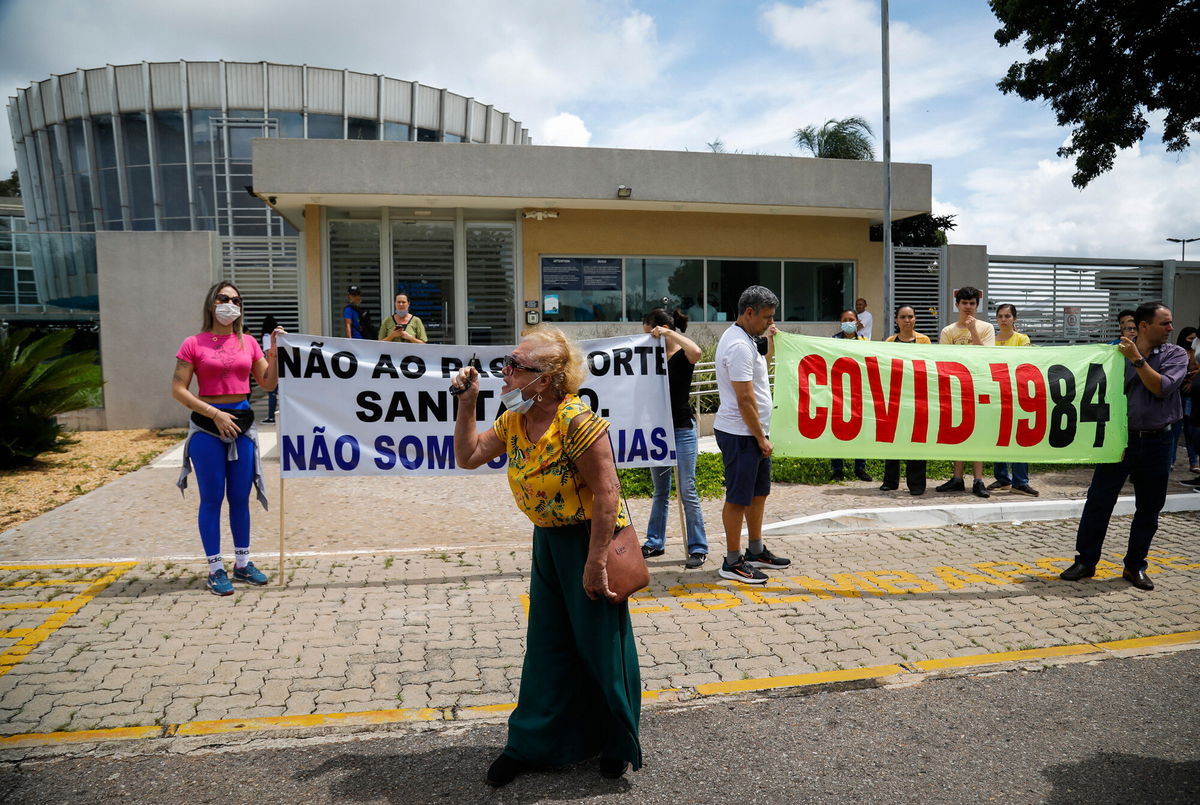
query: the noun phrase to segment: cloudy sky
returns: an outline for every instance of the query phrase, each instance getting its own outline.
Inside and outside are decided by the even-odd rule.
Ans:
[[[718,137],[732,150],[798,156],[790,137],[797,127],[858,114],[880,129],[879,9],[876,0],[799,0],[759,3],[731,0],[420,0],[315,2],[304,0],[0,0],[0,87],[10,92],[56,72],[146,60],[262,60],[349,69],[420,81],[488,101],[524,123],[537,143],[698,151]],[[892,0],[891,7],[893,159],[933,164],[934,212],[958,214],[953,242],[986,244],[992,253],[1164,258],[1179,254],[1167,236],[1200,236],[1200,155],[1165,153],[1158,123],[1139,147],[1120,154],[1115,169],[1081,192],[1070,186],[1071,165],[1054,156],[1066,136],[1048,107],[1000,94],[994,84],[1023,50],[999,47],[992,36],[998,25],[984,0]],[[11,150],[0,145],[0,171],[6,176],[16,163]],[[0,144],[10,142],[6,115],[0,121]]]

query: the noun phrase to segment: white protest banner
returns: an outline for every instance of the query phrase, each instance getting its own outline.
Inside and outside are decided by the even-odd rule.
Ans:
[[[478,471],[459,470],[454,461],[453,436],[458,399],[449,393],[450,381],[469,360],[482,374],[475,416],[481,429],[501,412],[502,360],[514,346],[469,346],[397,343],[289,334],[279,337],[279,423],[281,478],[328,477],[355,475],[441,475],[503,470],[508,459],[504,454]],[[585,357],[586,376],[579,397],[612,425],[610,432],[619,468],[674,464],[675,447],[662,343],[647,334],[578,342]]]

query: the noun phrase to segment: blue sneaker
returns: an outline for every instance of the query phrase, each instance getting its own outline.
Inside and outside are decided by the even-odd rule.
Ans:
[[[242,568],[235,567],[233,573],[233,580],[241,582],[246,582],[251,584],[260,586],[268,584],[268,577],[254,566],[253,562],[248,562],[246,566]]]
[[[235,592],[233,586],[225,570],[221,569],[209,574],[207,581],[207,587],[214,595],[223,596],[231,595]]]

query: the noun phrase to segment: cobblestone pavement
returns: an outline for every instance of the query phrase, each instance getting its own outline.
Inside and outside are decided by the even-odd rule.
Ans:
[[[414,708],[502,707],[515,700],[524,641],[528,556],[525,548],[486,544],[466,550],[301,557],[289,566],[286,587],[244,588],[224,599],[206,593],[199,563],[166,561],[35,566],[5,559],[0,582],[0,736],[186,723],[209,720]],[[679,689],[682,697],[716,683],[931,660],[1200,630],[1200,524],[1195,513],[1164,515],[1149,569],[1159,589],[1142,593],[1120,579],[1119,559],[1130,519],[1114,518],[1102,572],[1085,583],[1063,583],[1054,577],[1070,560],[1075,524],[1062,522],[775,538],[770,547],[795,562],[763,588],[719,580],[712,561],[701,571],[683,571],[674,557],[651,560],[652,584],[632,605],[645,690]],[[98,529],[119,529],[140,515],[116,510]],[[379,525],[419,532],[413,524],[379,519]],[[54,536],[43,522],[44,554],[54,549]],[[488,509],[512,508],[509,499],[500,496]],[[262,557],[258,564],[272,573],[275,561]],[[460,505],[458,523],[473,513]],[[376,535],[351,534],[362,544]]]
[[[428,548],[443,546],[527,545],[531,529],[527,519],[514,507],[504,475],[288,480],[283,504],[288,551],[298,552],[361,551]],[[0,533],[0,561],[183,557],[194,557],[200,569],[201,549],[196,530],[197,495],[194,478],[184,497],[174,485],[179,465],[166,460],[134,472],[20,526]],[[996,494],[986,501],[967,494],[937,494],[931,486],[923,496],[913,497],[904,490],[882,493],[878,481],[821,485],[775,484],[766,511],[765,524],[837,510],[903,506],[956,505],[985,506],[1003,501],[1030,500],[1010,494]],[[258,555],[277,553],[280,523],[279,463],[272,448],[265,455],[264,470],[272,511],[265,512],[252,500],[253,547]],[[1039,500],[1083,498],[1090,476],[1086,469],[1068,468],[1036,475],[1032,483],[1043,492]],[[713,555],[723,548],[719,497],[701,502]],[[681,560],[684,554],[675,502],[669,510],[668,555]],[[636,525],[643,529],[649,514],[649,499],[630,500]],[[1175,481],[1191,476],[1184,468],[1172,476],[1171,492],[1187,492]],[[264,427],[264,441],[274,445],[274,432]],[[226,534],[226,551],[232,551]]]

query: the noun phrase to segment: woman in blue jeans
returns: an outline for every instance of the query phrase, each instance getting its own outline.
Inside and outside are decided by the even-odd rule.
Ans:
[[[686,330],[688,319],[678,308],[672,315],[659,307],[644,315],[643,322],[644,331],[665,341],[671,407],[674,429],[676,453],[681,498],[685,513],[688,557],[685,566],[690,569],[699,568],[707,559],[708,549],[705,528],[695,481],[698,446],[698,437],[689,397],[695,365],[702,353],[697,344],[682,334]],[[647,558],[665,554],[665,534],[670,493],[672,488],[674,469],[671,465],[651,468],[654,490],[650,518],[642,551]]]

